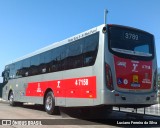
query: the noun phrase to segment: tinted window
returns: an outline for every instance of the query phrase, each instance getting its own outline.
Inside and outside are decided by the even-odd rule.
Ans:
[[[61,69],[59,70],[66,70],[67,68],[67,46],[65,45],[63,46],[61,46],[60,49],[61,53],[60,51],[61,60],[60,62],[61,64]]]
[[[15,66],[16,66],[15,71],[16,69],[16,77],[19,78],[17,77],[22,77],[22,61],[18,61],[20,62],[17,62]]]
[[[16,73],[15,70],[15,64],[14,63],[10,65],[10,69],[9,76],[10,79],[15,78]]]
[[[108,27],[109,33],[109,49],[110,49],[112,53],[114,53],[119,56],[126,57],[133,57],[139,59],[137,58],[145,59],[149,59],[153,58],[154,54],[154,50],[153,45],[154,47],[154,42],[153,35],[150,34],[146,32],[139,30],[126,27],[114,26],[110,26]],[[145,58],[142,58],[143,57]]]
[[[61,51],[62,53],[61,49],[62,50],[59,46],[58,48],[52,50],[51,54],[52,56],[51,55],[52,60],[50,64],[50,68],[51,72],[54,72],[62,70],[61,69]]]
[[[84,39],[80,39],[82,40],[76,41],[74,42],[69,44],[68,47],[68,57],[67,64],[68,62],[67,69],[72,69],[76,68],[83,67],[83,51],[84,43]]]
[[[30,61],[29,74],[30,75],[35,75],[39,74],[39,66],[38,68],[39,64],[40,55],[36,55],[36,56],[31,57]]]
[[[22,72],[22,76],[25,77],[23,76],[28,76],[29,74],[30,60],[30,58],[26,58],[28,59],[24,59],[22,62],[22,70],[21,68]]]
[[[87,66],[91,66],[94,65],[96,58],[98,50],[99,34],[100,33],[96,33],[86,37],[70,43],[53,49],[37,55],[31,57],[18,62],[14,65],[12,65],[13,67],[8,66],[8,67],[11,71],[10,72],[11,79],[15,74],[17,78],[20,77],[24,77],[34,75],[42,74],[52,72],[62,71],[65,70],[78,68]],[[15,66],[16,64],[16,68]]]
[[[46,68],[45,57],[45,53],[41,53],[40,55],[40,59],[39,62],[40,60],[39,70],[39,74],[44,73],[46,73]]]
[[[45,73],[50,72],[50,68],[49,65],[50,67],[51,57],[51,51],[46,51],[48,52],[45,52],[41,54],[40,53],[40,58],[39,71],[41,73]]]
[[[99,35],[99,33],[96,33],[92,35],[85,38],[84,51],[84,66],[90,66],[94,64],[95,62],[96,57],[98,50]]]

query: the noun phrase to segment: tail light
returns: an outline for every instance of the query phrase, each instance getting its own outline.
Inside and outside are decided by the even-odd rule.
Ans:
[[[105,65],[106,75],[106,85],[109,90],[113,90],[114,89],[113,86],[112,74],[110,66],[107,64]]]
[[[153,85],[153,91],[157,91],[157,68],[154,74]]]

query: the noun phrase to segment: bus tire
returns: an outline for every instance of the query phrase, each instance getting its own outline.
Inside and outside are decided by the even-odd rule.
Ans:
[[[16,104],[16,102],[14,100],[14,95],[12,90],[9,95],[9,102],[10,106],[15,106]]]
[[[45,110],[48,114],[52,115],[59,114],[59,109],[56,105],[55,107],[55,99],[52,91],[49,91],[45,97],[45,103],[44,101]]]

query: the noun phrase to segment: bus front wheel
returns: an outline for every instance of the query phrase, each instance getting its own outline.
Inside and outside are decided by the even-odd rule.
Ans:
[[[12,91],[11,91],[9,95],[9,102],[10,106],[15,106],[16,104],[14,101],[14,95]]]
[[[45,102],[44,106],[45,104],[45,109],[48,114],[52,115],[55,114],[53,115],[58,114],[59,114],[59,109],[56,105],[55,107],[55,99],[52,91],[49,91],[46,96],[45,98]]]

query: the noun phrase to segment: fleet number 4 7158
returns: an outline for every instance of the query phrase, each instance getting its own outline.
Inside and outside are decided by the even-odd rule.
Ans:
[[[75,81],[75,85],[78,86],[88,86],[89,81],[87,80],[89,79],[76,79]]]

